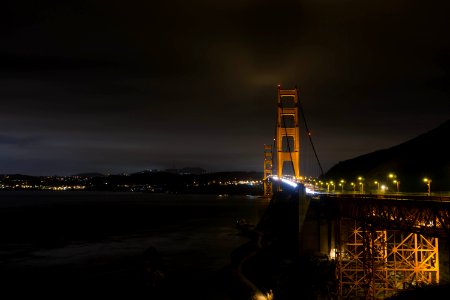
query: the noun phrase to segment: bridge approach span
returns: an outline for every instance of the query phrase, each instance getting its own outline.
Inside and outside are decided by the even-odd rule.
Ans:
[[[443,238],[447,240],[450,238],[450,197],[446,196],[401,195],[368,195],[346,194],[326,194],[321,197],[327,206],[332,208],[330,211],[336,214],[340,217],[349,218],[368,224],[376,228],[383,228],[415,233],[433,237]]]

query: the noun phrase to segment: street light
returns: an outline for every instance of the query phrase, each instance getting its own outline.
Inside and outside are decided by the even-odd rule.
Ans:
[[[392,180],[392,181],[396,179],[397,175],[396,177],[396,174],[392,173],[389,173],[388,176],[388,181],[391,180]]]
[[[378,185],[377,186],[377,190],[379,193],[380,187],[380,183],[378,181],[374,181],[374,184]]]
[[[351,182],[350,184],[353,188],[353,192],[355,192],[355,183]]]
[[[363,193],[364,193],[364,184],[363,182],[364,178],[360,176],[357,178],[359,182],[359,186],[360,184],[361,186],[360,192]]]
[[[345,180],[343,179],[341,179],[339,184],[341,187],[341,191],[343,194],[344,183],[345,185]]]
[[[431,195],[431,184],[432,180],[427,178],[424,178],[423,181],[427,184],[428,188],[428,195]]]
[[[395,183],[397,188],[397,193],[399,193],[399,187],[400,181],[396,180],[393,180],[393,183]]]

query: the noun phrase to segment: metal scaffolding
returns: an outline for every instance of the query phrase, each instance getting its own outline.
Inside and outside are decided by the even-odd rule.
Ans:
[[[341,218],[337,221],[336,232],[336,271],[339,284],[338,289],[339,299],[384,299],[392,295],[399,290],[406,289],[410,287],[425,284],[439,283],[439,268],[438,237],[427,237],[420,234],[403,232],[399,230],[379,230],[366,223],[348,219]]]

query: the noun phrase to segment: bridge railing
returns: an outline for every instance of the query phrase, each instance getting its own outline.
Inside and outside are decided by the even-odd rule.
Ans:
[[[378,199],[385,200],[408,201],[427,201],[446,202],[450,202],[450,195],[440,194],[434,194],[430,195],[421,193],[416,193],[382,194],[369,194],[347,193],[320,193],[320,195],[325,195],[329,198],[336,198],[341,199],[345,198],[362,199]]]

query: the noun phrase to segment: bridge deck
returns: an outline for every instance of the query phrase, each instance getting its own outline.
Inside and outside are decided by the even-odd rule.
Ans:
[[[368,194],[321,194],[321,200],[333,209],[330,211],[338,216],[346,218],[352,218],[375,226],[379,225],[385,228],[404,230],[429,236],[438,237],[448,239],[450,236],[450,196],[423,196],[425,195],[389,194],[385,195],[379,194],[372,195]]]

